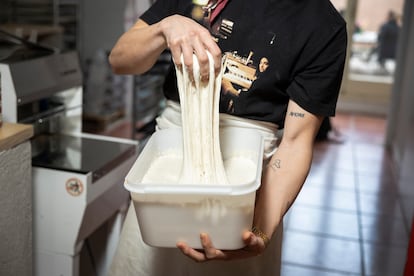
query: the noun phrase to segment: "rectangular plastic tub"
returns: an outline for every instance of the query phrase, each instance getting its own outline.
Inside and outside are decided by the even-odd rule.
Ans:
[[[220,140],[223,159],[226,167],[226,161],[236,157],[241,163],[241,167],[236,166],[236,178],[230,185],[202,184],[184,184],[155,182],[149,183],[142,183],[143,178],[153,162],[159,158],[171,156],[182,158],[182,136],[180,127],[155,132],[151,137],[126,177],[124,186],[131,194],[143,240],[148,245],[158,247],[176,247],[177,241],[183,241],[194,248],[201,248],[200,233],[208,233],[217,249],[237,249],[243,247],[242,234],[245,230],[250,230],[252,226],[256,190],[260,187],[263,152],[263,140],[261,134],[251,129],[236,128],[228,129],[220,132]],[[243,166],[243,162],[253,166],[248,170]],[[159,172],[162,180],[162,174],[166,172],[167,168]],[[181,169],[176,169],[177,178]],[[170,165],[176,166],[177,161]],[[233,176],[235,169],[233,165]]]

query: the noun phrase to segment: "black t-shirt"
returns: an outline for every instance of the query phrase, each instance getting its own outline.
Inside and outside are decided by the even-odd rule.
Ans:
[[[282,129],[289,99],[291,99],[307,111],[317,115],[334,116],[341,82],[346,52],[347,35],[345,21],[328,0],[230,0],[213,23],[212,31],[218,39],[218,44],[223,53],[228,56],[223,78],[232,84],[235,90],[240,92],[238,96],[222,91],[219,111],[246,118],[277,123]],[[172,14],[180,14],[190,18],[194,7],[191,0],[159,0],[140,18],[149,24],[153,24]],[[172,65],[164,86],[165,97],[179,102],[175,73]]]

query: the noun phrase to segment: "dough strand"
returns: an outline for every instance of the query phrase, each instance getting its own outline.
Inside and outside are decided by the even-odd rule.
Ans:
[[[220,96],[222,72],[215,76],[213,60],[211,54],[207,52],[210,70],[208,82],[200,82],[200,69],[197,57],[193,54],[193,78],[190,78],[188,70],[182,69],[176,67],[178,88],[180,100],[182,122],[183,144],[183,164],[179,182],[189,184],[228,184],[226,173],[224,167],[220,146],[219,127],[219,100]]]

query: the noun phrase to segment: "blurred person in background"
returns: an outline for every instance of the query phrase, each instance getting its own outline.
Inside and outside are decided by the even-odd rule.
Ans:
[[[396,14],[392,11],[389,11],[388,13],[386,22],[382,24],[379,30],[377,41],[377,49],[376,49],[378,56],[378,62],[382,70],[386,70],[385,64],[388,59],[394,60],[396,56],[398,37],[400,30],[400,28]]]
[[[332,123],[332,121],[330,117],[325,117],[322,122],[318,132],[315,140],[318,142],[322,142],[326,141],[327,142],[337,143],[339,144],[345,142],[346,138],[345,137]]]

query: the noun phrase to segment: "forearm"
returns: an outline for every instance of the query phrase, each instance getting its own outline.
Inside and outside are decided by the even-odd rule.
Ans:
[[[208,30],[197,22],[190,18],[176,14],[166,17],[157,23],[149,25],[140,19],[133,27],[120,37],[113,49],[110,56],[110,62],[114,72],[118,74],[140,74],[145,72],[152,67],[161,53],[167,48],[170,50],[172,58],[176,66],[180,68],[185,67],[191,73],[195,54],[197,58],[200,71],[200,78],[205,81],[209,79],[210,66],[207,51],[211,54],[214,60],[214,69],[217,75],[220,71],[222,58],[220,49]]]
[[[268,165],[263,172],[262,183],[256,202],[254,221],[254,225],[267,235],[272,236],[283,217],[295,200],[309,172],[312,160],[314,139],[323,119],[323,116],[318,116],[308,112],[298,105],[295,101],[290,100],[286,114],[284,130],[282,140],[276,152]]]
[[[270,237],[274,232],[285,214],[293,203],[306,179],[311,165],[312,155],[312,145],[294,145],[299,143],[298,141],[291,144],[283,144],[283,140],[277,151],[264,171],[262,179],[262,183],[256,203],[255,213],[261,215],[255,215],[254,225],[258,227],[263,232]]]
[[[161,23],[157,23],[153,25],[148,25],[142,21],[138,21],[133,27],[122,35],[117,42],[111,52],[109,58],[113,71],[117,74],[140,74],[145,72],[153,66],[159,56],[167,47],[165,39],[162,30]]]

